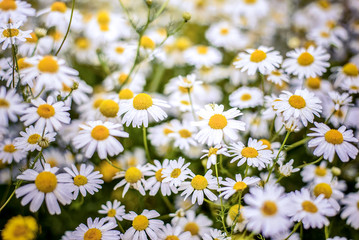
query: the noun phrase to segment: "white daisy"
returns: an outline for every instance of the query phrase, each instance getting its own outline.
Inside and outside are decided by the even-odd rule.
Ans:
[[[228,226],[233,226],[234,222],[235,224],[235,225],[233,229],[234,232],[242,232],[244,229],[248,221],[248,220],[244,218],[243,213],[244,206],[242,204],[239,209],[239,204],[233,204],[229,209],[227,213],[226,222]]]
[[[219,144],[217,146],[211,147],[207,150],[207,149],[201,151],[204,153],[205,153],[200,159],[207,157],[207,169],[208,169],[213,165],[217,164],[217,156],[219,155],[223,155],[228,157],[229,155],[227,152],[227,148]]]
[[[263,93],[260,89],[252,87],[245,87],[245,86],[239,88],[231,94],[229,96],[230,106],[234,107],[238,107],[239,109],[248,108],[253,108],[257,106],[259,106],[263,104]]]
[[[341,94],[338,92],[334,91],[330,91],[328,94],[331,100],[332,100],[334,104],[334,108],[337,112],[341,107],[346,106],[350,106],[352,101],[352,96],[351,96],[347,93],[345,93],[345,92]]]
[[[260,178],[256,177],[245,177],[243,180],[241,174],[236,174],[235,176],[235,180],[234,180],[230,178],[226,178],[226,179],[221,181],[221,185],[223,185],[223,187],[219,188],[218,191],[220,193],[219,197],[224,197],[222,198],[227,199],[233,195],[238,192],[244,191],[248,186],[257,184],[260,180]]]
[[[26,1],[14,0],[2,0],[0,3],[0,18],[2,22],[9,22],[9,20],[15,21],[13,20],[22,21],[26,21],[27,17],[36,15],[35,14],[35,9],[31,8],[31,4],[27,3]]]
[[[177,160],[170,160],[168,167],[163,169],[162,172],[163,182],[169,182],[171,186],[172,185],[179,187],[182,183],[184,181],[192,175],[193,175],[192,171],[187,167],[191,164],[189,163],[184,164],[185,160],[183,157],[179,157],[179,159]]]
[[[179,147],[179,149],[184,150],[189,150],[190,146],[196,146],[199,144],[195,141],[194,136],[197,132],[195,127],[191,125],[191,123],[187,121],[183,121],[182,123],[176,119],[171,121],[171,129],[174,131],[171,133],[169,133],[169,137],[172,137],[174,140],[174,144],[173,142],[174,147]]]
[[[340,211],[340,206],[338,202],[338,200],[339,200],[343,199],[344,195],[343,191],[345,191],[347,187],[345,181],[338,181],[337,178],[333,178],[331,181],[323,182],[319,182],[312,184],[311,189],[315,197],[316,196],[317,197],[324,194],[324,198],[327,199],[332,208],[336,211]]]
[[[44,141],[44,140],[49,143],[55,141],[56,132],[48,132],[47,128],[43,129],[39,127],[35,127],[31,125],[31,126],[25,129],[25,132],[23,131],[20,132],[21,137],[16,138],[15,141],[15,147],[20,150],[27,152],[28,151],[41,150],[41,146],[39,144],[40,141]]]
[[[271,82],[281,87],[282,86],[286,83],[290,82],[289,81],[289,76],[285,74],[283,70],[279,69],[277,69],[272,71],[271,71],[268,75],[266,79],[270,82]]]
[[[0,146],[0,158],[2,161],[2,162],[11,164],[14,160],[17,163],[26,158],[27,154],[28,153],[21,150],[15,146],[15,141],[13,141],[9,139],[5,139],[4,141],[1,141]]]
[[[23,101],[20,96],[16,93],[15,89],[11,89],[7,91],[5,87],[3,85],[0,89],[0,126],[4,126],[7,127],[9,123],[9,120],[13,122],[17,122],[18,118],[18,116],[24,112],[27,105]]]
[[[171,224],[167,224],[162,227],[160,232],[158,234],[158,240],[187,240],[191,238],[191,234],[189,231],[183,232],[180,226],[172,226]]]
[[[205,66],[206,67],[210,67],[214,65],[219,64],[222,60],[222,55],[220,51],[215,48],[203,45],[198,45],[196,46],[190,47],[189,49],[185,50],[184,55],[186,62],[198,68]]]
[[[293,168],[294,159],[292,159],[285,164],[283,164],[283,161],[278,161],[279,167],[278,169],[280,174],[283,176],[287,177],[291,175],[293,173],[300,171],[300,169],[298,168]]]
[[[123,220],[123,216],[125,215],[125,206],[120,204],[122,203],[121,202],[115,199],[113,202],[109,201],[106,202],[106,205],[104,204],[101,205],[101,210],[98,211],[98,213],[108,215],[104,218],[107,219],[108,221],[112,221],[116,222],[116,220],[121,221]]]
[[[203,236],[203,240],[230,240],[231,238],[232,237],[228,237],[227,238],[226,233],[225,233],[220,230],[216,229],[210,229],[210,233]]]
[[[186,217],[182,219],[183,220],[179,222],[179,225],[183,230],[185,232],[189,231],[191,234],[191,240],[201,240],[204,236],[205,234],[210,233],[210,226],[214,223],[208,217],[202,214],[196,215],[194,210],[188,210],[186,213]]]
[[[319,166],[313,165],[311,165],[305,166],[301,172],[301,174],[303,182],[308,182],[306,183],[315,182],[326,182],[331,180],[333,175],[332,174],[330,170],[326,167],[327,165],[325,161],[322,161]]]
[[[130,62],[133,62],[136,54],[136,46],[134,43],[128,42],[114,42],[116,43],[111,43],[109,46],[104,49],[106,56],[109,60],[111,62],[121,65],[126,65]]]
[[[18,23],[14,23],[2,24],[0,27],[0,34],[1,32],[0,39],[0,43],[3,43],[2,48],[2,50],[5,50],[10,44],[10,48],[12,44],[18,44],[21,42],[25,42],[27,37],[28,38],[32,38],[31,37],[30,33],[32,32],[31,30],[25,31],[20,30],[19,28],[22,24],[22,22],[16,22]]]
[[[350,63],[346,63],[343,67],[333,67],[335,68],[331,69],[335,71],[333,76],[335,79],[334,87],[335,86],[336,87],[341,86],[339,87],[345,88],[345,83],[350,82],[355,82],[359,81],[359,74],[358,65],[352,62],[348,62]]]
[[[359,198],[359,192],[355,192],[357,193],[350,193],[344,197],[341,201],[344,206],[341,214],[341,218],[343,219],[347,219],[346,222],[347,224],[351,226],[355,229],[359,229],[359,210],[358,206]]]
[[[117,226],[117,224],[111,221],[108,222],[106,218],[101,218],[103,219],[95,218],[93,221],[92,218],[88,218],[87,221],[87,225],[86,225],[82,223],[74,230],[72,234],[71,239],[76,240],[103,239],[107,239],[111,240],[120,239],[120,232],[116,230],[114,230]]]
[[[148,130],[149,134],[148,133],[148,138],[153,146],[161,146],[166,145],[173,139],[168,135],[171,133],[173,133],[172,127],[170,123],[166,122],[165,123],[159,124],[149,128]]]

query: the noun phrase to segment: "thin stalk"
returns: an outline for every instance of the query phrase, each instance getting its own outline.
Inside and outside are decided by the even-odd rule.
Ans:
[[[319,162],[323,159],[323,156],[322,156],[316,160],[312,162],[303,164],[297,167],[298,168],[300,169],[306,166],[315,164]]]
[[[171,212],[174,212],[175,210],[174,206],[172,205],[167,196],[163,196],[161,193],[161,196],[164,202],[168,208]]]
[[[193,103],[190,91],[190,88],[187,88],[189,99],[191,107],[191,109],[194,120],[197,120],[196,115],[194,109]]]
[[[143,124],[143,140],[146,153],[146,155],[148,159],[148,161],[152,163],[153,162],[151,157],[150,154],[147,141],[146,130],[146,128]]]
[[[311,137],[307,137],[290,145],[286,147],[285,148],[287,152],[299,146],[304,144],[311,139]]]
[[[220,214],[223,227],[223,228],[225,232],[227,236],[228,234],[228,232],[225,224],[224,215],[223,200],[221,196],[220,198],[220,204],[221,210]],[[215,165],[216,179],[217,177],[218,190],[220,187],[220,185],[218,171],[218,163],[216,163]],[[218,192],[221,193],[221,191]]]
[[[115,165],[107,158],[104,159],[113,167],[121,171],[125,171],[123,169]]]
[[[73,17],[74,10],[75,4],[75,0],[72,0],[72,5],[70,19],[68,27],[66,33],[62,42],[59,48],[55,54],[55,56],[57,56],[61,49],[70,31],[72,21]]]
[[[301,222],[298,222],[294,227],[292,231],[284,240],[287,240],[294,234],[301,224]]]

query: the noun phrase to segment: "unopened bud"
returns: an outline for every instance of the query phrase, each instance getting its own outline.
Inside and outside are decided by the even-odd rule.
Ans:
[[[341,169],[337,167],[332,167],[331,170],[332,174],[336,176],[337,176],[341,175]]]
[[[40,139],[39,139],[38,143],[41,148],[45,148],[49,147],[50,143],[48,139],[46,138],[42,138]]]
[[[77,90],[79,86],[79,83],[75,81],[73,84],[72,88],[73,90]]]
[[[191,18],[191,14],[188,12],[184,12],[182,15],[183,18],[185,22],[188,22]]]
[[[46,36],[47,32],[47,30],[43,28],[36,28],[34,32],[35,32],[35,33],[38,38],[42,38],[42,37]]]
[[[151,0],[146,0],[146,4],[150,7],[152,5],[153,1]]]

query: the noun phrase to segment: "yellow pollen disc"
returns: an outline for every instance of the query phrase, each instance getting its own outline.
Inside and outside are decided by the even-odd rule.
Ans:
[[[258,1],[256,0],[245,0],[243,1],[247,4],[254,4]]]
[[[162,172],[163,168],[162,168],[158,170],[157,170],[155,174],[155,177],[158,182],[162,182],[164,178],[162,175]]]
[[[329,2],[326,0],[319,0],[318,2],[319,6],[323,8],[323,9],[327,9],[330,8],[331,5],[330,2]]]
[[[183,86],[178,86],[178,89],[181,93],[186,94],[189,92],[192,92],[192,86],[191,88],[181,87]]]
[[[207,54],[208,50],[208,47],[206,46],[198,46],[197,49],[197,53],[201,55],[203,55]]]
[[[178,131],[179,135],[183,138],[188,138],[192,136],[192,134],[189,130],[185,129],[182,129]]]
[[[258,152],[255,148],[251,147],[246,147],[242,149],[241,153],[243,157],[250,158],[254,158],[258,156]]]
[[[156,45],[154,41],[150,38],[147,36],[142,36],[141,41],[140,39],[140,44],[143,48],[148,49],[155,49]]]
[[[38,115],[43,118],[50,118],[54,116],[55,114],[55,110],[53,106],[49,104],[43,104],[39,106],[37,110]]]
[[[212,148],[209,149],[208,156],[209,157],[212,155],[216,155],[218,150],[217,148],[210,147]]]
[[[147,217],[143,215],[139,215],[135,217],[132,223],[133,228],[137,230],[137,231],[141,231],[145,230],[148,226],[149,225],[149,221]]]
[[[236,204],[232,206],[231,207],[228,212],[228,214],[231,220],[233,221],[237,218],[237,222],[239,222],[239,223],[244,221],[243,215],[241,214],[237,217],[238,214],[239,212],[239,206],[240,205]],[[240,208],[242,211],[243,206],[241,206]]]
[[[110,16],[108,12],[106,11],[99,11],[97,15],[97,20],[100,26],[101,25],[108,25],[110,22]]]
[[[137,95],[136,95],[133,100],[133,107],[138,110],[145,110],[152,106],[153,104],[152,97],[149,95],[145,93],[141,93]]]
[[[318,197],[320,194],[324,194],[325,198],[327,198],[327,199],[331,197],[332,193],[332,189],[330,185],[326,183],[321,183],[317,184],[314,188],[313,193],[314,191],[314,195]]]
[[[122,73],[121,73],[118,79],[118,81],[120,84],[124,84],[126,81],[126,83],[130,83],[132,79],[130,78],[128,78],[128,74]]]
[[[96,126],[92,129],[91,134],[92,138],[98,141],[101,141],[107,139],[109,136],[110,135],[109,130],[108,128],[102,125],[97,125],[99,126]]]
[[[328,131],[327,131],[324,136],[326,141],[329,143],[334,144],[339,144],[343,143],[344,139],[343,138],[343,134],[337,130],[336,129],[332,129]]]
[[[39,134],[33,134],[31,135],[30,135],[27,141],[29,144],[36,144],[41,137]]]
[[[220,30],[220,34],[223,35],[227,35],[229,33],[229,29],[227,28],[223,28]]]
[[[5,152],[12,153],[16,151],[16,149],[14,145],[12,144],[8,144],[6,145],[5,145],[3,149]]]
[[[33,65],[26,62],[26,58],[19,58],[18,61],[18,69],[21,70],[32,66]]]
[[[267,216],[271,216],[276,214],[277,212],[277,206],[275,202],[268,200],[264,202],[261,208],[262,213]]]
[[[185,37],[180,37],[176,40],[175,44],[176,48],[181,51],[183,51],[187,49],[191,46],[191,43],[189,39]]]
[[[263,61],[265,59],[266,59],[267,56],[265,52],[261,50],[255,50],[250,56],[250,60],[251,62],[255,62],[257,63]]]
[[[281,76],[282,75],[279,71],[275,70],[271,72],[271,74],[277,76]]]
[[[309,88],[314,89],[319,89],[321,85],[321,81],[320,77],[316,76],[318,77],[309,77],[306,82],[306,84]]]
[[[101,240],[102,238],[102,234],[101,230],[100,230],[96,228],[90,228],[84,235],[84,240]]]
[[[132,99],[134,95],[134,94],[130,89],[126,88],[125,89],[121,89],[119,93],[119,99],[124,100]]]
[[[307,52],[303,52],[298,58],[297,60],[298,64],[302,66],[306,66],[310,65],[314,62],[314,58],[311,54]]]
[[[90,46],[90,42],[87,38],[83,37],[80,37],[76,39],[75,43],[78,48],[84,50],[88,49]]]
[[[292,95],[289,99],[288,101],[289,103],[293,108],[300,109],[304,108],[306,106],[306,102],[305,102],[304,98],[298,95]]]
[[[190,102],[189,101],[181,100],[180,102],[181,104],[189,106],[190,104]]]
[[[271,145],[270,141],[269,141],[266,139],[261,139],[258,141],[261,141],[263,145],[264,145],[268,146],[264,149],[266,150],[270,150],[271,149]]]
[[[99,108],[100,104],[101,106],[102,101],[103,101],[105,100],[101,98],[97,98],[93,103],[93,106],[95,109]]]
[[[3,36],[7,38],[18,36],[19,32],[19,30],[17,29],[7,29],[3,30]]]
[[[209,121],[208,125],[213,129],[222,129],[226,127],[228,122],[227,121],[226,117],[221,114],[214,114],[209,120]]]
[[[248,101],[252,99],[252,96],[250,94],[246,93],[244,93],[241,97],[240,99],[243,101]]]
[[[135,183],[139,181],[142,177],[142,173],[141,172],[138,168],[134,167],[131,167],[126,171],[125,176],[125,180],[129,183]]]
[[[100,24],[99,26],[101,31],[105,31],[103,32],[108,31],[109,31],[109,24]]]
[[[55,11],[59,12],[64,13],[66,12],[67,8],[65,4],[66,3],[60,2],[54,2],[51,6],[51,11]]]
[[[51,167],[55,167],[58,166],[58,163],[56,159],[52,157],[47,159],[46,158],[46,163],[50,164]]]
[[[114,209],[110,209],[107,214],[108,217],[115,217],[116,214],[116,210]]]
[[[108,163],[105,161],[101,161],[99,168],[100,168],[100,172],[103,176],[102,179],[106,182],[111,182],[113,178],[118,171],[118,169],[112,166]],[[121,166],[118,162],[114,161],[112,161],[112,164],[117,167],[121,167]]]
[[[66,92],[70,92],[71,91],[71,87],[70,87],[64,83],[62,83],[62,90]]]
[[[320,32],[320,36],[324,38],[329,38],[330,36],[331,35],[327,32],[325,31],[321,31],[323,32]]]
[[[86,185],[88,181],[87,177],[86,177],[82,175],[77,175],[74,179],[74,183],[77,187],[78,186]]]
[[[165,240],[178,240],[180,239],[176,236],[174,235],[170,235],[166,237]]]
[[[173,133],[173,131],[172,130],[168,128],[164,128],[163,130],[163,134],[166,135],[171,134],[169,133]]]
[[[172,170],[174,171],[171,172],[171,178],[178,178],[181,173],[181,169],[180,168],[176,168]]]
[[[238,182],[237,182],[234,184],[233,189],[237,191],[242,191],[246,189],[247,188],[247,184],[245,182],[241,181],[240,181]]]
[[[208,181],[207,180],[204,176],[200,175],[196,175],[191,181],[191,183],[192,187],[196,190],[201,190],[205,189],[208,185]]]
[[[41,72],[50,73],[56,73],[58,71],[59,67],[58,62],[51,56],[45,56],[40,60],[38,64],[38,68]]]
[[[126,49],[120,46],[119,46],[115,48],[115,50],[118,54],[122,54],[124,51]]]
[[[30,33],[31,38],[30,36],[30,38],[26,38],[26,42],[29,43],[33,43],[33,44],[37,43],[38,39],[37,35],[36,34],[32,32],[33,33]]]
[[[108,118],[111,118],[116,117],[119,110],[119,106],[114,100],[109,99],[102,101],[102,102],[99,107],[101,114]]]
[[[312,213],[316,213],[318,210],[317,206],[312,202],[307,200],[305,201],[303,201],[302,204],[301,204],[304,211]]]
[[[10,105],[8,101],[6,99],[0,98],[0,108],[8,108]]]
[[[192,236],[197,235],[199,232],[199,227],[197,223],[193,222],[189,222],[185,225],[184,229],[184,233],[185,231],[189,231],[190,232]]]
[[[35,180],[35,184],[38,190],[45,193],[53,192],[55,189],[57,185],[57,180],[56,175],[50,172],[45,171],[38,174]]]
[[[322,177],[326,175],[326,170],[327,172],[326,168],[322,167],[318,167],[320,166],[316,167],[315,172],[315,173],[317,176],[321,176]]]
[[[0,2],[0,9],[4,11],[15,10],[17,9],[17,5],[15,1],[13,0],[4,0]]]
[[[358,76],[358,69],[356,65],[352,63],[348,63],[343,66],[343,71],[346,75],[354,77]]]
[[[54,40],[55,41],[59,41],[63,39],[63,35],[62,33],[58,31],[55,31],[49,34]]]

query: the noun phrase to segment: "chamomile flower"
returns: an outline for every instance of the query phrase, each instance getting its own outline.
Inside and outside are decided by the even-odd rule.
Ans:
[[[303,182],[308,182],[306,183],[315,182],[326,182],[331,180],[333,175],[332,174],[330,170],[325,166],[327,166],[325,161],[322,161],[319,166],[313,165],[311,165],[305,166],[301,172],[301,174]]]
[[[0,43],[2,43],[2,50],[4,50],[10,45],[15,44],[19,44],[19,42],[25,42],[27,37],[28,38],[32,38],[31,37],[30,33],[32,32],[31,30],[25,31],[20,30],[19,28],[22,24],[22,22],[16,22],[18,23],[14,23],[2,24],[0,27],[0,34],[1,32],[0,39]]]
[[[273,102],[272,105],[276,112],[283,114],[284,120],[285,122],[291,118],[300,119],[304,126],[307,126],[308,122],[312,123],[314,120],[314,115],[320,117],[319,113],[322,111],[321,100],[312,93],[305,89],[301,90],[302,89],[297,89],[294,94],[287,91],[283,91],[283,92],[276,101]]]
[[[24,112],[27,105],[22,100],[20,96],[16,93],[15,89],[11,89],[7,91],[5,87],[3,85],[0,89],[0,126],[4,126],[7,127],[9,123],[9,119],[12,122],[17,122],[18,118],[18,116]]]
[[[46,128],[45,129],[45,130],[39,127],[35,127],[31,125],[31,126],[25,129],[25,133],[24,131],[20,132],[21,137],[16,138],[15,141],[15,147],[20,150],[24,151],[24,152],[37,150],[39,151],[41,150],[41,146],[39,144],[40,140],[45,140],[50,143],[54,141],[57,133],[55,132],[50,132],[50,134]]]
[[[116,222],[111,221],[107,221],[107,219],[105,218],[95,218],[93,221],[92,218],[88,218],[87,221],[87,225],[86,225],[82,223],[78,226],[72,234],[71,239],[77,240],[98,239],[107,239],[111,240],[120,239],[120,232],[116,230],[114,230],[117,226]]]
[[[46,102],[40,98],[32,100],[31,103],[35,106],[25,109],[24,112],[25,114],[19,120],[24,121],[24,125],[27,126],[35,122],[35,128],[42,129],[47,128],[51,132],[55,130],[59,130],[62,124],[69,124],[71,119],[70,119],[68,111],[71,109],[65,106],[64,102],[60,101],[61,102],[55,102],[53,97],[49,96]]]
[[[169,134],[172,133],[173,133],[172,126],[170,123],[166,122],[149,128],[148,130],[149,134],[148,133],[148,138],[153,146],[162,146],[168,144],[172,139]]]
[[[316,48],[311,46],[307,49],[301,48],[288,52],[287,55],[288,58],[283,61],[283,67],[288,74],[292,74],[297,76],[301,79],[311,77],[321,76],[326,70],[326,69],[330,64],[327,62],[331,56],[320,46]]]
[[[328,93],[330,98],[334,104],[334,108],[337,112],[341,107],[346,106],[350,106],[352,101],[352,96],[351,96],[347,93],[343,93],[341,94],[335,91],[332,91]]]
[[[170,160],[168,167],[163,169],[162,172],[163,182],[169,182],[171,186],[172,185],[179,187],[182,183],[184,181],[192,175],[193,175],[192,171],[187,167],[191,164],[189,163],[185,163],[184,164],[185,160],[183,157],[179,157],[179,159],[177,160]]]
[[[245,126],[244,122],[233,119],[243,114],[235,108],[224,111],[224,106],[215,104],[208,104],[202,109],[197,112],[198,116],[202,119],[198,122],[194,123],[194,125],[198,126],[201,130],[197,133],[195,137],[198,142],[202,144],[207,143],[209,146],[219,144],[222,142],[224,137],[228,137],[232,140],[236,140],[238,137],[236,132],[245,130]]]
[[[171,240],[169,239],[178,240],[186,240],[191,238],[191,234],[189,231],[183,232],[180,226],[172,226],[171,224],[167,224],[162,227],[160,232],[158,234],[158,239],[161,240]]]
[[[343,191],[345,191],[347,186],[346,185],[344,181],[338,181],[337,178],[333,178],[331,181],[323,182],[319,182],[315,183],[311,186],[313,194],[317,197],[324,194],[324,198],[327,199],[329,203],[335,211],[339,211],[340,210],[340,206],[337,200],[343,199],[344,196]]]
[[[226,233],[223,232],[217,229],[210,229],[210,233],[203,236],[203,240],[230,240],[231,238],[226,236]]]
[[[160,215],[157,211],[153,210],[149,210],[145,209],[140,215],[136,214],[135,212],[131,211],[127,214],[122,217],[127,220],[132,221],[132,227],[131,227],[127,230],[123,236],[123,240],[144,240],[148,239],[147,236],[151,239],[153,240],[158,239],[157,235],[159,231],[163,226],[164,224],[162,220],[152,219],[160,216]]]
[[[350,193],[344,197],[341,201],[344,206],[341,215],[340,215],[342,219],[346,219],[346,223],[351,226],[355,229],[359,229],[359,210],[358,206],[359,198],[359,192],[355,192],[357,193]]]
[[[219,188],[218,191],[220,193],[219,197],[224,197],[222,198],[227,199],[233,195],[238,192],[244,191],[248,186],[257,184],[260,180],[260,178],[256,177],[245,177],[243,180],[241,174],[236,174],[235,176],[235,180],[234,180],[230,178],[226,178],[226,179],[221,181],[221,185],[223,185],[223,187]]]
[[[283,70],[279,69],[278,69],[271,71],[268,75],[266,79],[270,82],[271,82],[281,87],[286,83],[290,82],[289,81],[289,76],[285,74]]]
[[[121,87],[121,90],[128,89],[129,89],[133,92],[139,92],[143,91],[144,86],[146,83],[146,79],[144,73],[140,72],[138,72],[134,75],[130,77],[128,75],[129,69],[125,68],[120,71],[117,71],[107,76],[103,82],[104,88],[109,91],[119,87]],[[121,98],[119,99],[125,99],[123,98],[119,97]],[[122,95],[124,94],[123,92]]]
[[[192,178],[190,182],[184,181],[181,185],[178,190],[183,191],[181,195],[182,197],[183,195],[185,200],[186,199],[192,194],[192,204],[195,204],[196,202],[200,205],[203,205],[204,195],[211,201],[213,201],[217,200],[217,196],[210,190],[216,190],[218,189],[218,185],[217,180],[213,175],[212,177],[212,170],[208,170],[204,176],[200,175],[196,175]]]
[[[128,62],[133,62],[134,59],[136,54],[136,46],[134,43],[122,42],[114,42],[116,43],[112,43],[105,49],[105,53],[110,62],[113,62],[122,66],[128,64]]]
[[[346,130],[346,126],[342,126],[338,129],[332,129],[323,123],[319,123],[315,122],[315,128],[310,128],[314,132],[307,135],[309,136],[315,137],[308,142],[308,147],[315,147],[313,154],[316,156],[322,156],[326,159],[332,162],[336,152],[342,162],[348,162],[350,158],[354,160],[358,153],[358,148],[349,142],[357,143],[359,141],[354,136],[352,130]]]
[[[191,65],[193,65],[197,67],[198,68],[205,66],[206,67],[210,67],[214,65],[219,64],[222,60],[222,55],[220,51],[215,48],[203,45],[199,45],[191,47],[184,52],[184,57],[187,62]]]
[[[335,79],[335,81],[334,86],[338,87],[339,86],[345,85],[345,83],[350,82],[355,82],[359,81],[359,76],[358,65],[352,62],[348,62],[350,63],[347,63],[342,67],[333,68],[334,72],[335,71],[333,76]]]
[[[71,186],[66,183],[66,174],[56,174],[60,168],[55,167],[51,168],[49,164],[45,164],[44,170],[40,172],[30,169],[25,170],[24,172],[17,177],[17,179],[28,181],[32,182],[18,188],[15,192],[17,198],[23,197],[20,204],[24,206],[30,203],[30,211],[34,212],[38,211],[42,204],[45,198],[47,208],[50,214],[60,214],[61,210],[58,201],[63,205],[70,204],[72,200],[72,191],[74,190]]]
[[[31,8],[31,5],[25,1],[15,0],[2,0],[0,3],[0,20],[3,22],[7,22],[16,20],[17,21],[26,21],[27,17],[36,15],[35,14],[35,9]]]
[[[112,156],[116,155],[123,151],[124,149],[122,145],[115,137],[128,137],[129,135],[127,132],[121,131],[121,125],[109,122],[95,121],[90,121],[85,124],[81,124],[79,133],[73,140],[73,144],[75,148],[80,149],[84,149],[85,155],[87,158],[91,158],[96,150],[101,159],[107,158],[107,155]]]
[[[294,159],[292,159],[285,164],[281,161],[278,161],[279,167],[278,169],[280,174],[283,176],[287,177],[291,175],[293,173],[300,171],[300,169],[298,168],[293,168]]]
[[[207,169],[208,169],[213,165],[217,164],[217,156],[219,155],[223,155],[228,157],[229,155],[227,152],[227,148],[219,144],[217,146],[211,147],[207,150],[207,149],[201,151],[206,154],[202,155],[204,156],[201,156],[201,159],[207,157]]]
[[[31,240],[35,239],[38,231],[38,225],[35,218],[31,216],[23,216],[19,215],[13,217],[8,220],[3,229],[1,233],[2,239],[5,240],[11,240],[18,239]]]
[[[0,158],[2,161],[2,162],[11,164],[14,160],[17,163],[26,158],[27,152],[22,151],[16,147],[15,148],[15,143],[14,141],[9,139],[5,139],[5,141],[2,141],[0,144]]]
[[[231,94],[229,96],[230,106],[234,107],[238,107],[240,109],[248,108],[252,108],[263,104],[263,95],[262,91],[257,88],[251,87],[242,87],[240,88],[239,88]]]
[[[101,210],[98,211],[98,213],[108,215],[104,218],[107,219],[108,221],[112,221],[116,222],[116,220],[121,221],[123,220],[123,216],[125,215],[125,206],[120,204],[122,203],[121,202],[115,199],[113,202],[109,201],[106,202],[106,205],[104,204],[101,205]]]
[[[244,206],[242,204],[239,208],[239,204],[234,204],[229,208],[226,219],[226,222],[228,226],[231,226],[235,223],[233,222],[236,221],[233,231],[236,232],[240,231],[241,232],[243,231],[248,221],[244,218],[243,213]]]
[[[172,128],[173,132],[169,133],[169,137],[173,138],[174,140],[174,144],[173,142],[174,147],[179,147],[179,149],[183,150],[187,150],[192,146],[197,146],[197,142],[195,141],[194,136],[197,132],[195,127],[191,125],[189,121],[183,121],[182,123],[177,120],[172,120],[171,123]]]
[[[124,114],[122,119],[122,123],[128,126],[132,123],[132,127],[142,127],[140,126],[148,127],[149,115],[151,115],[153,119],[157,122],[164,119],[168,116],[165,111],[163,111],[161,107],[168,108],[169,106],[164,100],[154,99],[149,95],[145,93],[139,93],[134,98],[129,101],[122,101],[120,108],[120,115]]]
[[[191,240],[199,240],[203,238],[205,234],[210,233],[210,226],[214,223],[209,218],[202,214],[200,214],[196,216],[195,211],[191,210],[188,210],[185,217],[179,223],[179,225],[183,230],[185,232],[189,231],[191,234]]]

